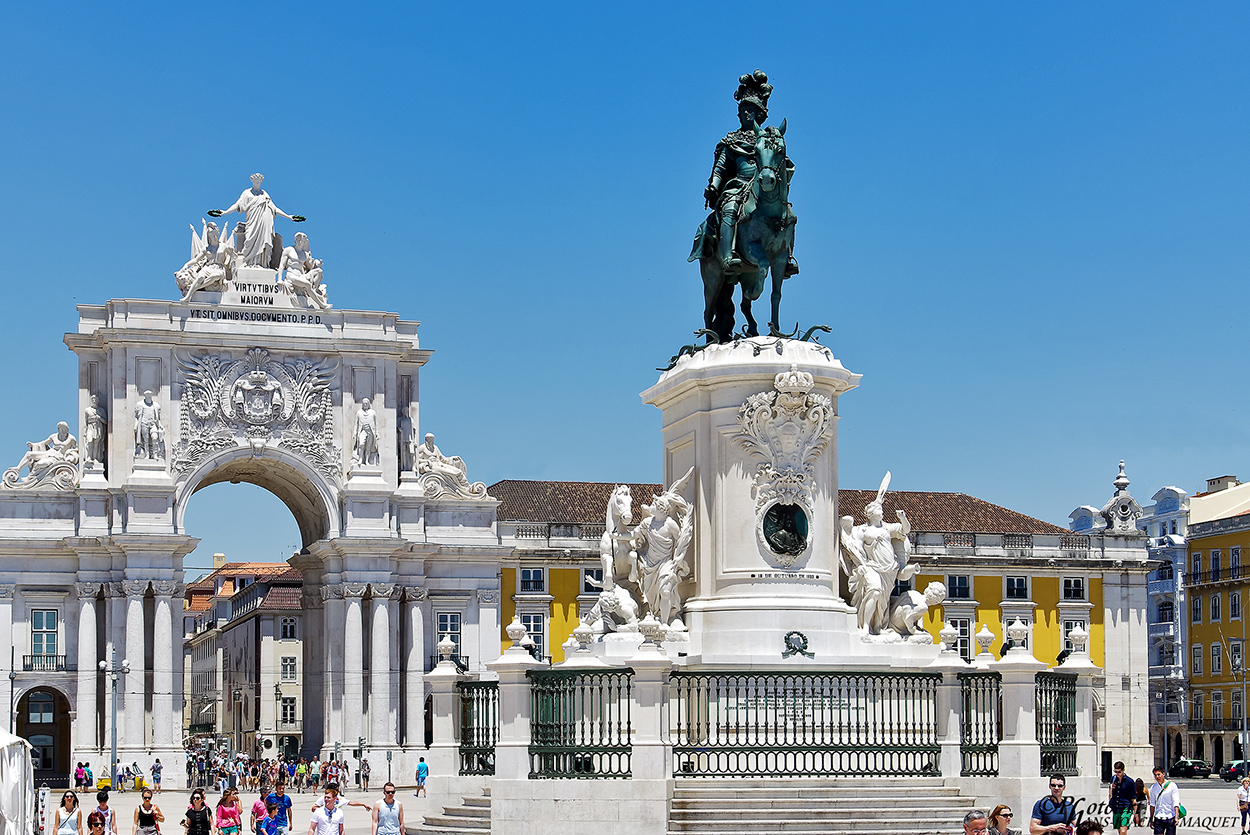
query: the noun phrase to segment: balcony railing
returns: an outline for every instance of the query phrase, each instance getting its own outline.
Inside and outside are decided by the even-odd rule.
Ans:
[[[36,654],[38,655],[23,655],[23,670],[28,671],[53,672],[61,672],[66,670],[66,655],[58,655]]]
[[[1186,586],[1193,586],[1225,582],[1246,580],[1250,579],[1250,566],[1235,565],[1196,572],[1190,572],[1186,577]]]
[[[1189,730],[1194,731],[1241,731],[1243,722],[1240,718],[1222,718],[1218,719],[1206,718],[1191,718],[1188,723]]]
[[[1167,622],[1153,623],[1148,624],[1148,636],[1152,639],[1166,639],[1177,640],[1178,632],[1175,622],[1167,621]]]
[[[599,540],[604,532],[606,526],[601,523],[546,523],[518,523],[516,527],[516,537],[522,539],[566,539]]]
[[[277,722],[277,731],[297,732],[302,730],[302,720],[295,719],[297,720],[281,720]]]
[[[1180,664],[1151,664],[1148,669],[1150,678],[1163,678],[1182,682],[1185,678],[1184,669]]]
[[[1177,584],[1175,578],[1168,578],[1164,579],[1152,579],[1148,580],[1148,593],[1152,595],[1171,595],[1176,593],[1177,589]]]

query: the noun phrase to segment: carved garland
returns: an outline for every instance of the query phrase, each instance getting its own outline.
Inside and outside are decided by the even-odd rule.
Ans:
[[[751,395],[740,409],[737,420],[742,431],[735,438],[744,449],[765,459],[757,468],[752,489],[756,502],[756,533],[764,552],[782,567],[790,568],[809,547],[811,539],[807,531],[788,529],[800,526],[805,528],[813,514],[814,462],[830,443],[830,422],[834,413],[831,397],[812,391],[815,382],[811,374],[800,371],[792,364],[790,370],[776,375],[773,390]],[[803,516],[774,511],[797,505]]]
[[[337,372],[337,362],[303,360],[281,363],[270,359],[267,350],[253,347],[242,360],[229,361],[213,355],[176,357],[185,377],[182,390],[179,441],[173,450],[172,465],[177,477],[184,477],[210,455],[220,450],[249,445],[259,455],[266,444],[276,441],[276,446],[294,452],[333,482],[341,478],[341,450],[334,444],[331,384]]]

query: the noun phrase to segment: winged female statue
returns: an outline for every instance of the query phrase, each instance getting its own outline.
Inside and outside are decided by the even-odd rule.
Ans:
[[[916,572],[918,566],[908,565],[910,522],[902,509],[896,511],[899,523],[883,523],[883,500],[892,475],[887,471],[874,500],[864,508],[867,524],[852,526],[853,519],[849,516],[842,517],[839,541],[840,559],[847,576],[853,604],[857,610],[859,627],[874,636],[889,629],[889,603],[897,579],[910,579]]]
[[[191,259],[174,274],[178,288],[183,294],[182,301],[187,301],[197,291],[225,291],[233,277],[236,258],[234,236],[221,240],[217,224],[202,219],[202,235],[197,233],[192,224]]]
[[[643,505],[644,519],[634,529],[632,543],[645,602],[655,618],[669,627],[684,628],[681,618],[682,602],[677,592],[678,585],[691,574],[687,557],[693,534],[693,506],[679,494],[694,473],[692,466],[686,474],[657,496],[650,505]]]

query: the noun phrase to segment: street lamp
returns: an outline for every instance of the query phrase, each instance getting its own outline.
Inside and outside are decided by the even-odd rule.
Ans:
[[[110,787],[116,780],[116,772],[118,760],[117,751],[118,717],[117,692],[119,673],[125,675],[129,673],[130,667],[127,659],[122,660],[120,666],[116,666],[115,649],[110,647],[108,662],[102,659],[99,663],[99,669],[111,679],[111,714],[112,718],[111,739],[111,757],[109,765]]]
[[[235,704],[235,710],[233,711],[234,721],[234,745],[235,751],[242,751],[242,724],[241,715],[242,693],[241,688],[237,687],[233,691],[233,700]]]
[[[275,735],[275,745],[279,744],[284,738],[278,732],[282,727],[282,714],[281,710],[282,702],[282,691],[280,686],[280,682],[275,682],[274,686],[275,702],[275,716],[274,721]]]

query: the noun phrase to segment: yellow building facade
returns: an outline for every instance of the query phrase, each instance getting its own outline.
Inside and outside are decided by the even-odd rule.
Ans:
[[[1243,665],[1247,636],[1245,605],[1250,596],[1250,571],[1242,567],[1243,560],[1250,559],[1250,514],[1189,525],[1188,558],[1185,576],[1185,610],[1179,613],[1188,622],[1188,644],[1183,662],[1189,674],[1188,756],[1209,761],[1217,768],[1229,760],[1241,759],[1246,697]]]

